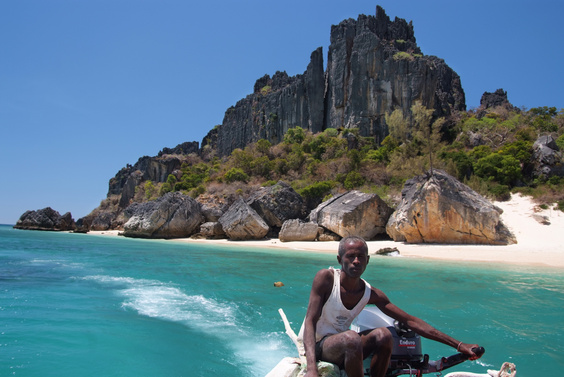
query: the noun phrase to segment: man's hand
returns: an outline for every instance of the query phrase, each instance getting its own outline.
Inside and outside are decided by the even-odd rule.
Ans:
[[[482,355],[478,355],[471,349],[476,348],[480,347],[478,346],[480,345],[474,344],[460,343],[460,344],[457,349],[460,352],[470,356],[468,360],[475,360],[479,359]]]

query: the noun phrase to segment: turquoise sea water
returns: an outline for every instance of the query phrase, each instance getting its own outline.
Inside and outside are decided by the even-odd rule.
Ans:
[[[10,226],[0,226],[0,376],[264,376],[283,356],[296,356],[295,347],[286,335],[277,310],[283,308],[296,333],[304,317],[312,278],[318,269],[338,264],[334,255],[264,249],[247,250],[239,246],[196,245],[170,241],[152,241],[90,235],[12,230]],[[554,376],[564,369],[564,274],[563,270],[539,269],[501,265],[439,263],[405,258],[373,257],[364,276],[372,284],[383,289],[397,305],[459,339],[479,343],[486,348],[486,355],[477,362],[468,362],[452,369],[484,373],[489,369],[498,369],[504,361],[515,362],[519,376]],[[433,359],[453,353],[453,349],[424,339],[423,350]],[[282,281],[286,286],[275,289],[274,281]]]

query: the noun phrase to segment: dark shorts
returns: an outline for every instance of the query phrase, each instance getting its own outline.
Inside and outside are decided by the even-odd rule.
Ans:
[[[325,335],[320,341],[316,343],[315,350],[316,361],[321,361],[322,351],[323,344],[326,339],[327,339],[329,335]]]

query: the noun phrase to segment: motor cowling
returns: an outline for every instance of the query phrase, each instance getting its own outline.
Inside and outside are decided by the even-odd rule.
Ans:
[[[391,364],[406,364],[420,362],[423,356],[420,336],[412,330],[385,314],[374,306],[367,306],[352,323],[351,329],[358,332],[382,327],[386,327],[392,335],[393,339],[393,348],[391,358]]]

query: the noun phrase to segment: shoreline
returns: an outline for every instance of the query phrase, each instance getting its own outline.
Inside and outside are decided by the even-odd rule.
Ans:
[[[479,262],[493,264],[526,266],[564,269],[564,246],[559,231],[564,231],[564,212],[551,209],[541,210],[530,198],[519,195],[512,195],[511,200],[506,202],[493,202],[504,211],[501,217],[502,221],[513,233],[517,239],[517,244],[504,246],[500,245],[419,244],[410,244],[391,240],[373,241],[368,241],[369,253],[374,254],[381,248],[397,248],[402,257],[440,260],[444,261]],[[338,241],[282,242],[278,239],[240,241],[182,238],[170,240],[176,242],[214,244],[227,246],[271,248],[310,252],[337,254]],[[113,230],[106,231],[92,231],[87,234],[113,236],[118,236],[119,231]],[[550,225],[545,225],[538,222],[532,215],[544,216],[550,221]]]

